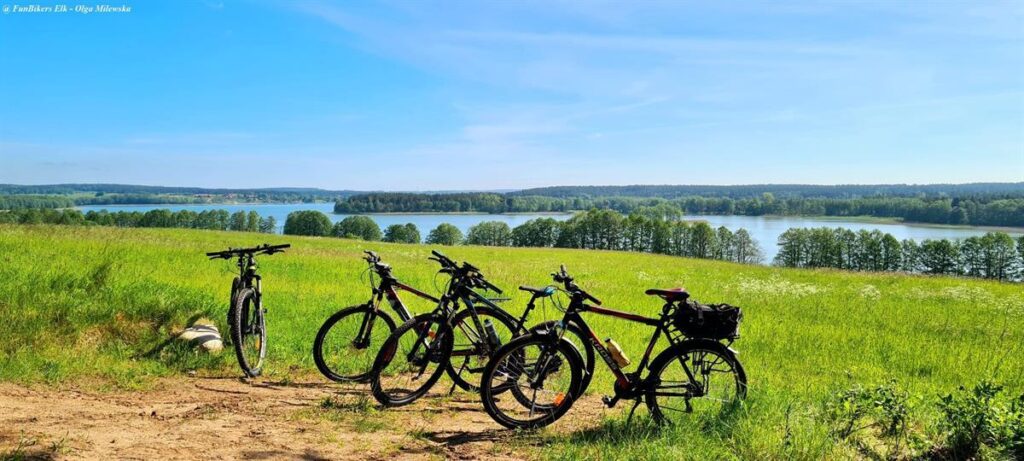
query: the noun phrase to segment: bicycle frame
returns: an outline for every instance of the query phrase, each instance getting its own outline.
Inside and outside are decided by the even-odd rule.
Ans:
[[[581,297],[574,295],[562,321],[562,326],[569,322],[574,322],[587,332],[590,341],[606,365],[616,378],[616,383],[615,387],[616,399],[621,397],[630,398],[638,395],[638,385],[642,383],[639,377],[642,372],[648,365],[655,346],[662,334],[666,332],[667,324],[665,317],[667,310],[663,308],[663,314],[658,318],[648,317],[633,313],[591,305],[584,302]],[[588,312],[620,319],[653,327],[655,330],[639,363],[634,373],[626,373],[614,360],[595,330],[591,327],[580,314],[584,312]],[[665,334],[672,346],[676,344],[676,340],[671,335]],[[686,373],[690,375],[688,368]]]
[[[440,299],[400,282],[389,274],[378,274],[381,279],[379,286],[373,288],[371,299],[366,303],[373,307],[373,312],[376,314],[380,309],[381,302],[385,299],[403,323],[411,319],[412,315],[398,295],[398,291],[406,291],[418,297],[440,303]],[[377,315],[366,315],[364,318],[356,337],[357,344],[365,345],[369,340]]]
[[[257,274],[257,263],[256,265],[254,254],[248,253],[239,255],[237,263],[239,271],[240,288],[253,288],[254,294],[255,308],[262,309],[261,296],[261,276]]]

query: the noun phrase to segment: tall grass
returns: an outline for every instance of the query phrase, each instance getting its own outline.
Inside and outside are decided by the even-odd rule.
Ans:
[[[641,417],[627,426],[616,416],[597,428],[551,439],[554,448],[543,453],[557,457],[598,456],[604,458],[817,458],[852,454],[831,442],[815,408],[830,392],[856,382],[873,383],[894,379],[918,395],[937,395],[990,377],[1018,395],[1024,388],[1024,286],[989,281],[890,274],[783,269],[654,255],[582,250],[449,247],[441,249],[454,259],[471,261],[512,298],[505,306],[518,314],[528,298],[516,285],[550,283],[549,273],[564,263],[580,285],[610,306],[655,316],[662,308],[657,298],[643,296],[644,288],[686,286],[699,301],[735,303],[746,310],[741,339],[735,344],[750,381],[750,399],[738,415],[667,430],[652,430]],[[128,387],[145,386],[153,377],[179,374],[188,369],[211,375],[237,375],[232,353],[209,357],[166,341],[172,333],[200,316],[217,320],[223,329],[233,264],[226,261],[207,261],[202,252],[261,243],[293,243],[290,252],[260,258],[269,323],[268,373],[273,377],[315,372],[310,353],[313,337],[323,320],[338,308],[363,302],[370,296],[367,282],[359,278],[366,266],[359,258],[363,249],[377,250],[402,281],[428,291],[435,291],[436,264],[427,260],[429,246],[207,231],[0,225],[0,381]],[[612,336],[634,360],[642,354],[649,332],[644,326],[590,315],[587,319],[603,338]],[[610,393],[611,374],[599,369],[591,392]],[[405,295],[413,312],[425,312],[434,306]],[[533,320],[560,315],[550,305]]]

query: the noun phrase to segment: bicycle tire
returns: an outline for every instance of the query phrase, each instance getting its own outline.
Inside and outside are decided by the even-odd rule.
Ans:
[[[232,282],[229,305],[227,314],[226,323],[228,327],[228,340],[233,341],[233,333],[232,333],[234,321],[234,311],[238,293],[241,283],[240,278],[236,276],[233,278]]]
[[[453,343],[450,329],[447,323],[447,318],[431,313],[426,313],[415,317],[404,323],[391,334],[378,352],[370,377],[371,393],[377,401],[386,407],[396,407],[411,404],[425,394],[436,384],[449,361]],[[401,345],[403,335],[412,331],[417,335],[434,333],[425,353],[426,362],[439,365],[415,389],[402,395],[392,393],[381,384],[382,375],[394,359],[404,355],[403,360],[408,360],[410,354],[398,350]],[[417,352],[422,342],[422,336],[417,336],[413,344],[413,353]]]
[[[266,336],[265,319],[260,307],[255,305],[255,291],[251,288],[242,288],[238,293],[235,306],[231,334],[238,363],[247,377],[256,377],[260,375],[266,351]],[[257,361],[254,365],[247,356],[245,349],[247,336],[256,336],[258,354]],[[250,334],[253,330],[252,326],[256,326],[254,334]]]
[[[500,348],[485,369],[482,378],[480,395],[485,410],[495,422],[509,429],[534,429],[546,426],[556,421],[570,409],[578,396],[572,395],[573,389],[578,389],[582,375],[583,361],[575,346],[563,339],[555,343],[549,335],[529,334],[519,337]],[[510,373],[505,362],[509,358],[522,361],[521,357],[526,357],[525,349],[531,346],[540,346],[541,350],[554,346],[554,350],[564,358],[569,368],[568,383],[560,401],[556,399],[551,409],[537,412],[537,418],[525,420],[512,418],[499,407],[498,393],[496,393],[492,385],[496,373],[501,367],[503,373]],[[508,383],[508,378],[502,378],[501,383]]]
[[[369,379],[373,364],[373,360],[369,360],[369,364],[364,370],[357,369],[355,373],[340,372],[331,368],[325,356],[324,351],[326,340],[332,329],[339,324],[344,324],[343,320],[348,316],[371,315],[376,317],[373,321],[370,343],[363,345],[355,344],[356,338],[352,338],[351,342],[356,350],[366,349],[372,351],[374,346],[378,345],[373,343],[372,333],[383,327],[387,329],[384,338],[388,337],[397,329],[394,320],[384,311],[375,311],[369,304],[362,304],[341,309],[327,319],[318,331],[314,341],[313,350],[314,361],[319,371],[327,378],[336,382],[364,382]],[[373,356],[375,360],[375,351]]]
[[[732,378],[730,383],[724,383],[722,392],[726,392],[729,386],[735,386],[735,397],[732,402],[727,402],[722,399],[716,399],[709,397],[705,400],[697,400],[702,406],[707,405],[709,409],[717,405],[721,406],[741,401],[745,398],[747,386],[745,371],[736,356],[724,345],[714,340],[688,340],[670,347],[657,355],[649,367],[650,373],[646,379],[650,384],[644,398],[652,418],[659,424],[673,423],[672,418],[667,417],[663,409],[671,409],[681,413],[689,413],[693,411],[689,400],[705,398],[707,395],[695,397],[684,397],[685,405],[684,409],[672,408],[659,402],[657,387],[666,382],[662,375],[672,363],[679,363],[685,367],[685,361],[675,362],[682,358],[689,358],[691,354],[705,354],[709,353],[721,358],[721,362],[729,366]],[[704,362],[704,355],[700,355],[700,360]],[[691,380],[692,385],[699,385]],[[696,373],[692,370],[688,370],[692,374]],[[703,402],[718,402],[707,404]]]

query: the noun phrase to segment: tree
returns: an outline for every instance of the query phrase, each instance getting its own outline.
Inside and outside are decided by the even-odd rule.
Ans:
[[[947,239],[941,239],[939,240],[924,240],[920,246],[920,263],[924,272],[931,274],[955,274],[958,272],[959,250],[957,246]]]
[[[466,239],[466,243],[472,245],[499,246],[510,246],[512,242],[511,230],[506,223],[499,221],[486,221],[470,227]]]
[[[736,262],[746,264],[755,264],[760,262],[763,258],[763,253],[757,242],[753,240],[746,229],[741,228],[736,231],[732,240],[732,254],[731,259]]]
[[[735,237],[732,231],[724,226],[720,226],[716,231],[715,245],[712,251],[712,258],[720,260],[732,260],[732,249],[733,241]]]
[[[229,220],[228,229],[234,231],[245,231],[247,222],[247,216],[246,212],[242,211],[238,211],[231,214]]]
[[[1022,236],[1018,238],[1017,245],[1017,251],[1020,257],[1020,263],[1024,268],[1024,235],[1022,235]]]
[[[778,239],[779,250],[775,258],[774,264],[779,266],[788,267],[804,267],[807,261],[808,245],[808,229],[794,228],[790,228],[781,234]]]
[[[687,255],[698,258],[710,258],[711,252],[715,245],[716,235],[714,231],[707,222],[701,221],[693,225],[690,231],[690,247]]]
[[[247,215],[246,226],[246,232],[259,232],[260,216],[256,211],[249,211]]]
[[[885,233],[881,242],[883,256],[880,270],[889,271],[896,271],[900,270],[902,262],[902,250],[900,242],[891,234]]]
[[[367,241],[378,241],[382,239],[382,233],[377,223],[372,219],[366,216],[357,215],[355,216],[349,216],[334,225],[331,232],[331,236],[345,238],[366,240]]]
[[[1014,241],[1008,234],[1001,232],[988,232],[981,238],[984,256],[986,270],[985,277],[996,279],[1002,281],[1012,279],[1016,277],[1019,266],[1016,261],[1017,255],[1014,246]]]
[[[916,241],[909,239],[904,239],[901,243],[901,261],[900,270],[904,272],[913,273],[920,270],[920,248]]]
[[[985,262],[985,256],[984,243],[981,237],[973,236],[964,240],[961,245],[960,258],[961,265],[960,272],[971,277],[985,277],[987,268]]]
[[[440,223],[437,227],[430,231],[426,240],[426,244],[451,245],[458,245],[463,239],[463,233],[455,226],[448,223]]]
[[[553,247],[558,241],[561,228],[561,224],[553,218],[536,218],[518,226],[512,230],[512,245],[522,247]]]
[[[332,227],[330,220],[325,214],[319,211],[311,210],[304,210],[292,212],[287,216],[284,228],[284,234],[289,235],[299,235],[324,236],[328,235]]]
[[[276,230],[276,226],[277,224],[276,219],[272,216],[268,216],[261,219],[259,224],[258,231],[262,233],[274,233]]]
[[[420,243],[420,234],[417,227],[412,223],[408,223],[403,225],[399,224],[394,224],[387,227],[384,233],[383,240],[387,242],[400,243]]]

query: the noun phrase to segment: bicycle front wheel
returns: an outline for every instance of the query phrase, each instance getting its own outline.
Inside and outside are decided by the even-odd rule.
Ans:
[[[436,383],[448,363],[452,349],[452,334],[444,316],[429,313],[416,316],[397,328],[385,342],[378,353],[370,376],[371,390],[374,398],[384,406],[391,407],[407,405],[422,397]]]
[[[529,429],[542,427],[553,423],[569,410],[577,397],[575,393],[580,387],[584,364],[578,351],[570,342],[542,334],[527,334],[516,339],[499,349],[484,371],[481,387],[481,399],[488,414],[502,426],[513,429]],[[514,387],[510,395],[501,395],[509,386]],[[513,396],[525,396],[525,401]]]
[[[394,322],[387,313],[375,310],[371,305],[363,304],[342,309],[327,319],[318,332],[314,341],[313,352],[314,362],[321,373],[327,378],[337,382],[344,382],[348,381],[363,382],[369,378],[378,349],[396,328]]]
[[[733,353],[721,343],[708,340],[697,340],[681,343],[660,353],[651,363],[648,381],[651,385],[644,397],[651,415],[659,424],[673,424],[690,415],[694,417],[716,417],[720,414],[734,410],[745,397],[747,388],[745,371]]]
[[[255,292],[252,288],[244,288],[238,291],[233,312],[234,316],[231,327],[231,335],[238,362],[246,376],[251,377],[260,376],[266,352],[266,333],[265,316],[257,300]]]
[[[503,311],[486,306],[475,306],[476,317],[470,309],[461,310],[452,318],[453,347],[449,364],[446,368],[446,372],[456,385],[465,390],[472,392],[479,391],[481,375],[487,363],[498,348],[516,336],[516,320]],[[483,326],[486,321],[493,325],[497,339],[496,344],[490,345],[488,335]]]

